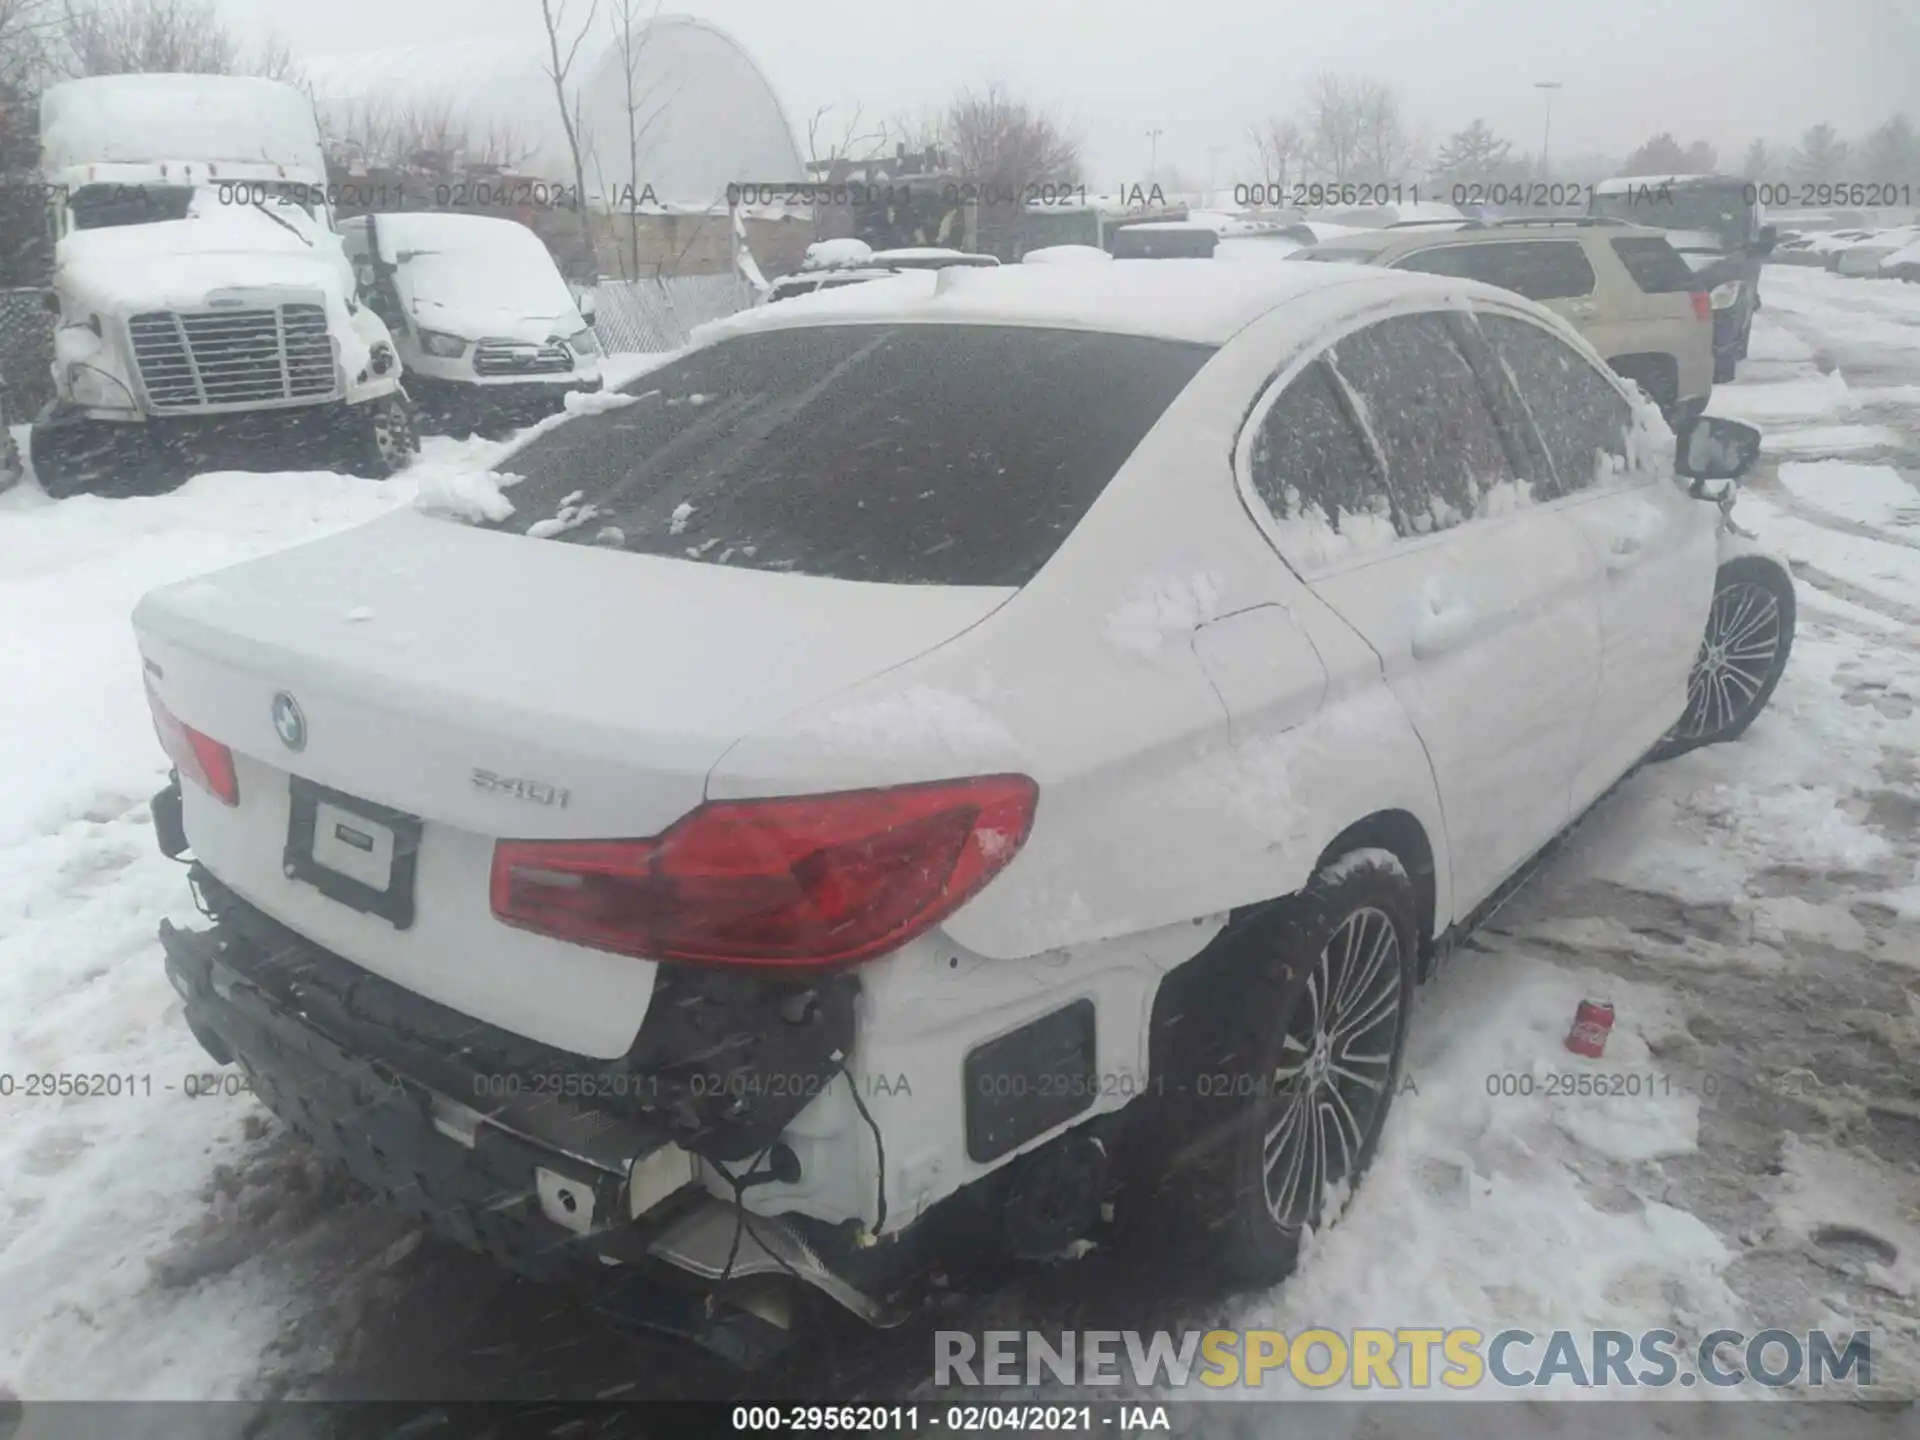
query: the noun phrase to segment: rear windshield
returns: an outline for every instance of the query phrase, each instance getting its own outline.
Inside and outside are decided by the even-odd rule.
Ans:
[[[848,580],[904,584],[1018,586],[1035,576],[1214,349],[1181,342],[1053,329],[962,325],[842,325],[783,330],[729,339],[646,374],[624,389],[636,402],[561,424],[503,463],[520,480],[505,491],[516,511],[496,527],[654,555]]]
[[[1665,239],[1656,237],[1612,239],[1612,248],[1641,290],[1646,293],[1671,293],[1691,290],[1693,286],[1692,270]]]

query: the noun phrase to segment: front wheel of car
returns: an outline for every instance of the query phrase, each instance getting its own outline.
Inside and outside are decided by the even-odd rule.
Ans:
[[[1155,1087],[1139,1207],[1149,1221],[1144,1230],[1231,1280],[1250,1284],[1275,1283],[1292,1270],[1303,1235],[1334,1222],[1372,1159],[1399,1080],[1417,965],[1416,902],[1406,871],[1390,852],[1355,850],[1321,869],[1301,894],[1234,923],[1198,958],[1170,974],[1155,1005]]]
[[[1731,741],[1743,734],[1768,703],[1786,668],[1795,631],[1796,605],[1791,577],[1778,563],[1760,556],[1739,556],[1720,567],[1704,638],[1690,674],[1685,712],[1654,753],[1653,759],[1666,759],[1701,746]]]

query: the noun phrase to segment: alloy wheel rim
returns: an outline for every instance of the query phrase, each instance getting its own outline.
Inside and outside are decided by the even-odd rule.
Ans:
[[[1687,708],[1678,732],[1687,739],[1698,739],[1728,730],[1757,702],[1779,653],[1782,637],[1779,599],[1763,585],[1743,581],[1716,591],[1706,635],[1689,680]]]
[[[1363,1152],[1384,1111],[1400,1029],[1402,956],[1398,930],[1388,913],[1369,905],[1352,911],[1323,946],[1308,977],[1305,995],[1272,1078],[1272,1104],[1262,1146],[1263,1195],[1270,1216],[1282,1230],[1295,1231],[1317,1222],[1328,1189],[1356,1178]]]

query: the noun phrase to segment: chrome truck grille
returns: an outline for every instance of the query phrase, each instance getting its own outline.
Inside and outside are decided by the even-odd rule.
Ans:
[[[201,313],[149,312],[133,316],[128,323],[133,355],[150,403],[155,412],[216,410],[230,407],[329,399],[336,389],[334,358],[324,308],[316,304],[286,304],[277,308],[211,311]]]
[[[500,339],[483,339],[476,346],[473,363],[476,374],[484,376],[553,374],[572,372],[575,359],[563,344],[551,341],[544,344]]]

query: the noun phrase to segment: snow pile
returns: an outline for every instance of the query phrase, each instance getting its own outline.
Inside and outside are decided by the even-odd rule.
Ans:
[[[634,403],[639,397],[620,393],[612,389],[604,389],[597,392],[570,390],[564,395],[563,404],[567,415],[597,415],[623,408]]]
[[[1887,426],[1864,424],[1845,424],[1769,431],[1763,435],[1762,452],[1808,455],[1828,455],[1896,447],[1903,443],[1899,432]]]
[[[515,508],[502,492],[502,487],[516,483],[521,477],[505,473],[417,461],[406,473],[417,487],[416,506],[427,513],[473,522],[501,522],[513,514]]]
[[[1339,511],[1331,520],[1318,502],[1303,503],[1297,488],[1289,486],[1284,492],[1286,516],[1274,519],[1280,547],[1289,560],[1307,570],[1316,569],[1386,548],[1400,538],[1392,522],[1390,501],[1383,494],[1374,497],[1368,512]],[[1442,500],[1436,500],[1435,521],[1450,513]]]
[[[858,266],[871,260],[874,250],[864,242],[850,237],[812,242],[808,247],[800,268],[805,271],[829,268]]]
[[[1169,640],[1184,637],[1221,613],[1226,581],[1217,572],[1166,573],[1137,580],[1126,588],[1115,607],[1106,616],[1103,631],[1107,643],[1120,652],[1147,660],[1157,656]]]
[[[669,533],[675,535],[684,533],[696,508],[690,503],[682,502],[671,511]]]
[[[1779,469],[1779,480],[1794,498],[1830,514],[1869,525],[1900,527],[1920,524],[1920,490],[1890,466],[1853,464],[1837,461],[1783,463]]]
[[[599,517],[601,511],[592,504],[582,503],[584,492],[575,491],[563,498],[555,516],[532,523],[525,533],[532,538],[549,538],[586,524]]]
[[[168,764],[152,731],[129,614],[143,592],[379,517],[408,500],[408,487],[328,473],[204,474],[167,497],[51,501],[30,484],[0,496],[0,807],[0,1072],[132,1076],[117,1095],[5,1100],[0,1149],[0,1383],[29,1398],[205,1398],[246,1393],[280,1331],[285,1279],[251,1258],[270,1241],[210,1184],[216,1167],[245,1161],[261,1111],[244,1096],[186,1095],[186,1078],[212,1068],[179,1019],[179,1003],[165,979],[154,930],[160,917],[198,925],[181,867],[157,853],[147,800],[166,783]],[[299,1203],[281,1191],[260,1200],[266,1213]]]

